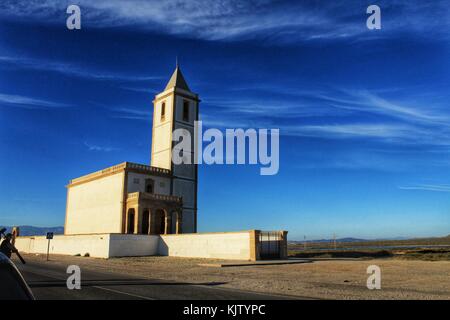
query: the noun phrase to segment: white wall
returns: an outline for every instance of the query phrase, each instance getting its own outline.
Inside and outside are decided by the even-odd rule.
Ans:
[[[76,235],[57,235],[50,243],[50,254],[81,255],[88,253],[91,257],[104,258],[130,256],[147,256],[158,255],[184,257],[247,260],[251,260],[250,231],[241,232],[184,234],[176,235],[140,235],[118,234]],[[46,254],[48,241],[44,236],[35,236],[33,237],[18,237],[15,244],[19,251],[26,253],[33,253]]]
[[[159,236],[155,235],[139,235],[117,234],[100,234],[96,235],[59,235],[54,237],[50,242],[50,254],[79,255],[84,256],[87,252],[91,257],[104,258],[130,256],[149,256],[158,254],[158,250]],[[48,241],[45,236],[35,236],[33,237],[20,237],[16,238],[15,245],[20,252],[46,254],[47,252]]]
[[[185,134],[183,134],[183,144],[179,145],[179,141],[173,142],[175,143],[174,148],[176,152],[180,152],[185,143],[190,143],[190,153],[185,149],[183,150],[184,154],[183,153],[183,158],[185,162],[189,162],[191,164],[184,164],[174,165],[173,174],[178,177],[182,177],[191,179],[195,179],[195,169],[196,165],[194,163],[194,143],[195,139],[194,134],[194,127],[190,125],[186,125],[178,122],[176,122],[174,128],[175,130],[182,129]],[[187,133],[185,130],[189,131],[190,139],[189,141]],[[176,108],[182,109],[182,105]]]
[[[70,236],[56,235],[50,242],[50,254],[78,255],[76,254],[84,255],[88,252],[91,257],[109,258],[110,234],[100,234],[98,235],[74,235]],[[45,236],[35,236],[33,237],[20,237],[16,238],[15,247],[21,252],[46,254],[47,252],[48,241]]]
[[[156,102],[154,106],[153,119],[152,151],[151,160],[151,165],[160,168],[171,169],[171,154],[172,143],[171,139],[172,135],[173,106],[173,95],[169,95],[169,96]],[[161,121],[161,106],[164,101],[165,105],[165,117],[164,121]]]
[[[173,183],[173,195],[175,195],[183,198],[183,207],[193,208],[195,204],[195,183],[196,182],[187,180],[174,178]]]
[[[185,233],[194,233],[195,231],[195,217],[194,210],[190,209],[183,209],[182,224],[182,232]]]
[[[164,255],[182,257],[209,258],[225,259],[250,260],[250,231],[243,231],[241,232],[213,233],[181,234],[179,235],[161,235],[161,239],[159,243],[159,254]]]
[[[139,173],[129,172],[128,174],[127,191],[128,193],[141,192],[145,192],[145,179],[152,179],[154,182],[154,193],[157,194],[170,195],[170,178],[148,175],[150,174],[143,174]],[[139,183],[135,183],[135,179],[139,179]]]
[[[158,244],[161,238],[157,235],[138,235],[126,234],[128,235],[120,234],[111,234],[110,236],[109,257],[137,256],[150,256],[158,254]]]
[[[88,182],[72,186],[68,188],[65,234],[82,234],[105,233],[120,233],[122,230],[122,210],[124,178],[124,172],[120,172]]]

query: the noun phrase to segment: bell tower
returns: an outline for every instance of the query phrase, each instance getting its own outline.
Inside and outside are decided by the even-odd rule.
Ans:
[[[176,68],[172,75],[163,92],[156,95],[154,100],[151,159],[151,166],[163,168],[171,170],[172,175],[170,191],[171,195],[179,196],[183,198],[183,208],[182,213],[183,229],[183,233],[188,233],[197,232],[197,185],[198,169],[197,164],[194,164],[194,156],[193,152],[183,154],[183,158],[188,156],[191,160],[190,163],[185,163],[177,165],[172,162],[172,150],[177,141],[172,141],[172,135],[175,129],[184,129],[190,132],[192,151],[194,147],[194,125],[199,116],[199,99],[198,94],[192,92],[189,87],[177,63]]]

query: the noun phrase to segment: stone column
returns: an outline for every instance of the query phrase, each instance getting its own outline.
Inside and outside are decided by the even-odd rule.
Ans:
[[[280,259],[287,259],[288,257],[287,239],[287,235],[288,231],[279,231],[281,240],[280,241]]]
[[[145,209],[148,210],[149,213],[148,220],[149,218],[148,223],[148,233],[149,235],[152,234],[152,223],[153,219],[152,215],[153,213],[153,209],[147,208]]]
[[[144,209],[145,209],[143,204],[141,204],[140,206],[139,204],[138,210],[137,229],[137,234],[141,234],[142,232],[143,221],[143,217]]]
[[[256,261],[261,259],[260,256],[260,230],[251,230],[249,231],[250,239],[250,244],[249,242],[250,250],[250,260],[252,261]]]
[[[134,234],[138,234],[139,232],[139,222],[140,218],[139,205],[135,205],[137,206],[133,206],[135,214],[134,217],[135,221],[134,222]]]
[[[156,233],[156,225],[158,221],[157,220],[157,208],[155,207],[151,207],[150,210],[150,233],[151,235],[155,235]]]
[[[170,234],[171,232],[171,226],[172,220],[171,213],[169,211],[165,210],[165,229],[164,234]]]
[[[176,234],[181,234],[182,232],[182,213],[181,211],[177,211],[176,214]]]

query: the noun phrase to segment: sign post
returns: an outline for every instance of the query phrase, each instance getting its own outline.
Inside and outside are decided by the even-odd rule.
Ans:
[[[49,261],[49,254],[50,244],[50,240],[53,239],[53,234],[54,236],[53,232],[48,232],[46,237],[48,240],[47,258],[47,261]]]

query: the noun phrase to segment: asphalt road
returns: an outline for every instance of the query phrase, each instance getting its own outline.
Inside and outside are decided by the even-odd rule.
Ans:
[[[83,300],[87,299],[104,300],[126,300],[130,299],[137,300],[183,299],[206,300],[259,300],[292,299],[292,297],[263,294],[218,287],[219,283],[192,284],[154,279],[142,279],[125,274],[98,272],[81,269],[81,290],[69,290],[66,285],[67,276],[66,268],[62,266],[40,262],[29,261],[26,265],[16,264],[38,300]]]

